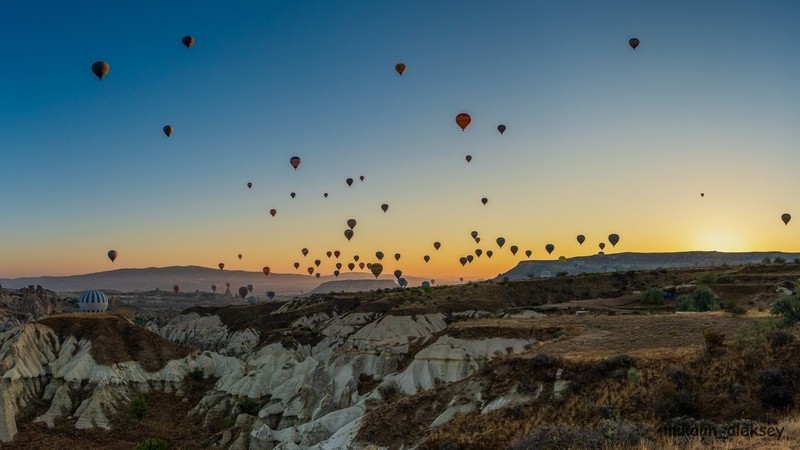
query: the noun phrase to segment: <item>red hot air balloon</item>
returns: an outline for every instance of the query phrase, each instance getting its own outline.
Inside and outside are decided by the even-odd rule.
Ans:
[[[174,129],[171,125],[167,125],[163,127],[163,131],[164,133],[167,137],[170,137],[174,130]]]
[[[185,47],[189,48],[194,45],[195,41],[194,37],[187,35],[182,38],[182,42]]]
[[[297,156],[294,156],[290,158],[290,163],[295,170],[298,168],[301,163],[301,158]]]
[[[363,270],[365,266],[365,263],[361,262],[359,264],[359,268]]]
[[[270,272],[270,267],[266,266],[265,265],[262,270],[266,277],[267,276],[268,276]]]
[[[403,63],[398,63],[397,65],[396,63],[395,69],[399,75],[403,75],[403,74],[406,69],[406,65]]]
[[[110,67],[108,63],[104,61],[97,61],[91,65],[91,70],[100,81],[105,76],[109,73]]]
[[[275,217],[277,213],[277,210],[273,208],[272,210],[271,208],[269,212],[272,217]]]
[[[629,44],[634,50],[639,46],[640,42],[638,38],[632,38],[629,40]]]
[[[223,270],[225,266],[225,264],[223,263],[219,263],[218,266],[221,269],[219,270]]]
[[[465,113],[461,113],[456,116],[455,120],[458,126],[464,131],[470,123],[471,121],[471,117],[469,114]]]
[[[115,250],[109,250],[107,254],[108,258],[110,259],[112,263],[115,261],[118,255],[118,252]]]

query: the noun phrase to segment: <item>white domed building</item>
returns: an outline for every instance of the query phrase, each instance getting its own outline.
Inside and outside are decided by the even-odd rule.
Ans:
[[[79,303],[80,311],[84,313],[102,313],[106,311],[108,307],[108,297],[103,292],[96,290],[87,290],[80,296]]]

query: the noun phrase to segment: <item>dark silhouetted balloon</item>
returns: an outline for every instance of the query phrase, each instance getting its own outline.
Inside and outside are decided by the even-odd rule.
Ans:
[[[562,256],[559,257],[559,262],[562,264],[566,263],[567,259],[566,257]]]
[[[248,292],[252,293],[252,292],[254,288],[255,287],[251,284],[248,284],[247,287]]]
[[[472,263],[474,259],[473,254],[472,256],[471,254],[466,256],[468,262],[471,263]]]
[[[476,256],[479,257],[483,254],[483,251],[480,249],[476,249],[475,252]]]
[[[430,256],[429,255],[425,255],[423,258],[426,263],[428,263],[430,259]]]
[[[614,246],[619,242],[620,238],[618,234],[615,234],[613,233],[608,236],[608,241]]]
[[[474,239],[478,237],[478,232],[476,231],[471,231],[470,236]]]
[[[188,48],[189,48],[194,45],[195,41],[195,39],[191,36],[187,35],[182,38],[182,44]]]
[[[273,291],[268,291],[266,294],[271,301],[275,296],[275,292]]]
[[[423,281],[422,283],[421,281],[421,286],[424,287],[429,287],[431,283],[428,281]]]
[[[342,268],[342,262],[341,264],[340,262],[335,264],[336,269],[339,270]]]
[[[302,250],[301,248],[301,254],[302,252],[303,256],[308,256],[306,255],[310,252],[309,251],[307,248],[303,248]]]
[[[297,156],[292,156],[294,157],[290,158],[290,163],[295,170],[298,168],[301,163],[301,158]]]
[[[525,251],[526,257],[531,257],[532,253],[532,250],[527,250]]]
[[[462,266],[464,266],[466,265],[468,261],[466,257],[461,257],[460,256],[459,261]]]
[[[245,299],[248,293],[248,288],[244,286],[243,286],[238,289],[238,292],[241,298]]]
[[[171,125],[167,125],[163,127],[163,131],[164,133],[167,137],[170,137],[174,130],[174,129]]]
[[[583,235],[578,235],[576,239],[577,239],[577,242],[581,245],[583,244],[585,240],[585,236]]]
[[[347,177],[346,182],[348,186],[348,187],[352,186],[354,180],[352,178],[348,178]]]
[[[787,213],[783,213],[785,214],[782,214],[781,219],[785,225],[789,225],[788,224],[791,219],[791,215]]]
[[[486,253],[487,257],[490,258],[493,256],[493,251],[491,250],[487,250]]]
[[[471,116],[465,113],[461,113],[456,116],[455,120],[458,126],[464,131],[471,121]]]
[[[296,197],[296,193],[295,192],[291,192],[290,195],[290,197],[294,199]]]
[[[328,197],[328,193],[325,193],[323,194],[326,199]]]
[[[357,222],[356,220],[351,218],[347,220],[347,224],[350,229],[354,229],[357,224]]]
[[[298,262],[296,262],[292,265],[294,265],[295,269],[299,269],[300,263]]]
[[[484,197],[484,198],[481,199],[481,202],[484,204],[482,205],[486,205],[488,203],[488,199]]]
[[[107,254],[108,258],[110,259],[112,263],[115,261],[118,255],[118,252],[115,250],[109,250]]]
[[[498,237],[496,240],[497,245],[501,248],[502,248],[505,243],[505,239],[502,237]]]
[[[399,75],[402,75],[406,69],[406,65],[403,63],[399,63],[395,65],[395,69]]]
[[[379,251],[378,250],[375,254],[376,257],[379,261],[383,259],[384,257],[384,256],[383,252]]]
[[[354,261],[357,262],[358,262],[360,258],[359,255],[354,255]]]
[[[516,246],[512,246],[511,245],[510,250],[512,254],[512,255],[516,255],[516,254],[518,251],[518,247]]]
[[[252,182],[248,182],[247,185],[248,189],[251,189],[253,185],[253,183]]]
[[[555,248],[553,244],[547,244],[545,247],[546,250],[548,254],[551,254]]]
[[[502,134],[506,131],[507,126],[503,124],[499,124],[497,128],[501,135]]]
[[[177,284],[176,283],[173,287],[173,291],[177,294],[180,290],[180,286]]]
[[[394,256],[394,257],[397,262],[401,258],[401,254],[400,253],[396,253]]]
[[[465,160],[469,163],[473,159],[471,155],[466,155],[465,158]]]
[[[350,241],[354,235],[354,231],[350,229],[348,229],[344,231],[344,236],[348,239],[346,240]]]
[[[314,273],[314,268],[312,267],[308,267],[307,270],[310,276],[311,275]]]
[[[361,262],[359,264],[359,268],[363,270],[365,266],[365,263]]]
[[[226,282],[226,287],[229,288],[230,288],[231,284],[230,282]]]
[[[216,284],[212,284],[211,286],[212,292],[214,292],[215,293],[217,289],[217,285]]]
[[[360,181],[362,181],[362,183],[365,179],[365,175],[364,177],[363,175],[359,177]]]
[[[629,40],[629,44],[634,50],[639,46],[640,42],[638,38],[632,38]]]
[[[701,193],[700,196],[703,197],[704,197],[704,193]]]
[[[402,275],[402,271],[398,269],[393,272],[393,274],[398,280]]]
[[[474,238],[476,243],[480,243],[481,239],[480,237],[475,237],[477,238]]]
[[[93,63],[91,67],[91,71],[101,80],[109,73],[110,67],[108,63],[104,61],[98,61]]]
[[[338,277],[340,273],[340,271],[338,270],[336,270],[333,272],[334,276],[338,278]]]
[[[265,265],[262,270],[266,277],[267,276],[268,276],[270,272],[270,267],[266,266]]]
[[[600,250],[603,250],[605,248],[606,244],[602,242],[598,244],[600,245],[599,246]]]
[[[326,255],[329,259],[333,254],[332,251],[327,251],[326,254]]]
[[[377,279],[379,275],[380,275],[383,270],[383,268],[382,264],[378,263],[374,263],[372,264],[371,265],[370,270]]]
[[[355,266],[355,263],[354,263],[350,262],[352,263],[348,263],[348,268],[350,271],[354,270]]]
[[[239,260],[241,260],[243,256],[242,254],[238,254],[237,256]]]
[[[316,267],[319,267],[321,264],[321,260],[317,259],[314,261],[314,265],[315,263]]]
[[[277,213],[277,210],[273,208],[272,210],[271,208],[269,212],[272,217],[275,217]]]
[[[406,287],[408,283],[406,279],[401,277],[401,278],[398,279],[398,283],[402,288]]]
[[[319,273],[317,273],[315,274],[316,278],[320,278],[321,274]]]
[[[338,259],[340,257],[341,253],[341,252],[337,250],[333,252],[334,256],[334,257]]]
[[[387,204],[383,204],[382,203],[381,208],[384,211],[382,212],[387,212],[387,211],[389,207],[389,205]]]
[[[225,264],[223,263],[219,263],[218,266],[221,269],[219,270],[223,270],[225,266]]]
[[[441,248],[441,243],[437,241],[433,243],[433,248],[434,246],[435,250],[439,250],[440,246]]]

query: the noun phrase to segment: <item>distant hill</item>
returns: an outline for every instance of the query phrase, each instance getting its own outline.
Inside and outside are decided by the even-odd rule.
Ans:
[[[753,252],[731,253],[711,251],[692,251],[690,252],[653,253],[634,253],[630,252],[609,254],[600,253],[596,255],[570,258],[563,264],[556,260],[531,260],[518,262],[517,266],[505,273],[500,274],[495,279],[499,281],[506,277],[510,279],[517,279],[555,275],[559,272],[565,271],[571,274],[613,272],[635,270],[651,270],[655,269],[699,267],[708,266],[753,264],[759,263],[765,258],[773,259],[780,257],[790,263],[796,258],[800,258],[800,253],[768,252]]]
[[[319,277],[297,274],[270,273],[267,277],[261,272],[222,270],[196,266],[172,266],[159,268],[120,269],[88,274],[68,276],[49,276],[0,279],[0,285],[5,288],[16,289],[33,285],[40,285],[48,289],[59,292],[77,292],[89,289],[113,290],[123,292],[144,292],[156,289],[171,291],[174,284],[178,284],[183,292],[193,292],[197,290],[210,292],[212,283],[218,286],[217,292],[225,292],[227,282],[231,283],[231,290],[234,294],[240,286],[255,285],[254,294],[264,296],[266,291],[273,291],[282,296],[290,296],[312,291],[322,283],[338,280],[376,280],[371,273],[352,272],[342,273],[339,278],[329,275]],[[417,286],[426,278],[414,277],[406,277],[410,286]],[[384,283],[394,283],[394,277],[390,273],[379,276],[379,280]]]
[[[390,288],[394,288],[399,286],[395,281],[384,279],[368,280],[346,280],[328,281],[323,283],[308,293],[308,295],[317,294],[324,294],[334,292],[359,292]]]

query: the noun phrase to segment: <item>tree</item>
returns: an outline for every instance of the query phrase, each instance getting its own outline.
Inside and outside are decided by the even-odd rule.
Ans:
[[[167,443],[163,439],[157,438],[149,438],[140,443],[136,448],[136,450],[168,450]]]
[[[663,292],[660,288],[656,287],[652,287],[640,293],[642,303],[650,305],[663,305]]]
[[[142,419],[147,416],[148,412],[148,406],[146,401],[143,396],[139,396],[132,399],[129,408],[129,410],[132,416],[138,419]]]
[[[789,326],[799,321],[800,321],[800,298],[796,295],[782,295],[774,303],[770,312],[774,315],[781,315],[783,320],[782,323],[785,326]]]

